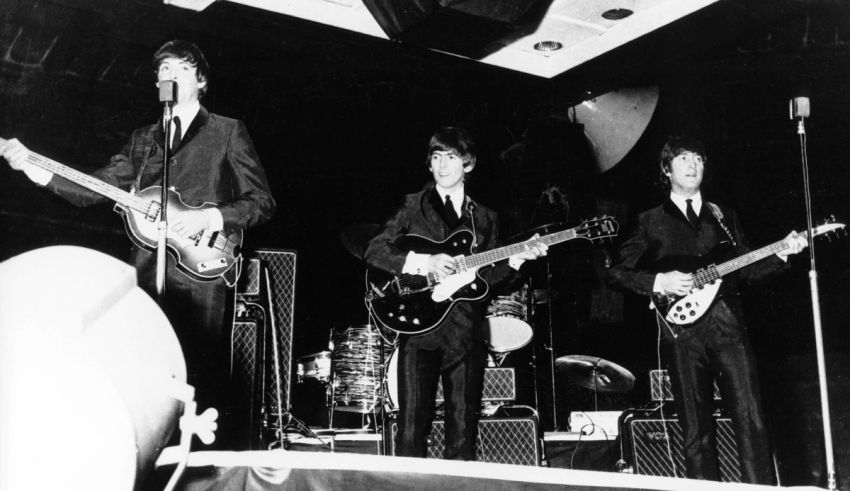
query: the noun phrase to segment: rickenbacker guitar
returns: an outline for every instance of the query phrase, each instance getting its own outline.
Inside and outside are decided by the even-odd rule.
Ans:
[[[440,243],[418,235],[406,235],[398,245],[403,250],[426,254],[446,253],[456,259],[457,271],[451,275],[442,278],[432,273],[426,275],[404,274],[397,276],[373,269],[367,271],[368,290],[366,300],[370,310],[383,326],[401,334],[424,334],[436,328],[442,322],[457,303],[467,301],[480,301],[488,295],[489,285],[480,277],[480,270],[524,251],[530,246],[539,243],[549,246],[577,238],[593,240],[615,237],[619,226],[613,218],[605,216],[585,221],[577,227],[518,243],[470,255],[473,239],[472,231],[461,229]]]
[[[684,328],[700,319],[709,309],[713,303],[722,283],[723,277],[749,265],[782,251],[788,247],[784,239],[717,265],[710,264],[711,258],[716,257],[718,253],[713,253],[703,258],[676,256],[663,259],[653,269],[660,272],[676,270],[693,274],[693,288],[687,295],[681,296],[671,293],[656,293],[652,294],[651,307],[656,309],[668,323]],[[845,224],[828,222],[813,228],[813,236],[819,235],[843,229]],[[807,233],[803,231],[802,236],[806,237]]]
[[[27,162],[60,176],[116,202],[115,210],[122,215],[129,236],[138,246],[153,250],[157,245],[161,190],[161,186],[151,186],[137,193],[130,193],[31,151]],[[226,235],[222,232],[204,232],[188,237],[182,236],[169,229],[166,234],[166,245],[177,261],[179,269],[193,279],[207,281],[222,277],[230,284],[235,283],[240,267],[233,268],[241,261],[240,251],[243,234],[241,230]],[[196,207],[185,204],[177,191],[169,190],[167,214],[171,215],[184,210],[209,208],[215,205],[207,203]],[[4,148],[9,142],[0,137],[0,148]]]

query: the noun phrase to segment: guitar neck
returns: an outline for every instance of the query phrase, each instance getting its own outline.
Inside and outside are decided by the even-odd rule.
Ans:
[[[704,269],[695,275],[694,281],[696,286],[700,287],[713,281],[784,250],[789,247],[785,241],[781,240],[728,261],[715,266]]]
[[[530,244],[536,244],[541,243],[550,246],[573,239],[577,237],[576,229],[574,228],[551,234],[527,241],[505,246],[469,256],[464,258],[465,268],[474,268],[494,263],[508,258],[525,251]]]
[[[86,174],[31,151],[26,162],[65,178],[89,190],[102,195],[118,203],[143,213],[148,211],[150,202]],[[0,138],[0,148],[5,148],[8,144],[7,140]]]

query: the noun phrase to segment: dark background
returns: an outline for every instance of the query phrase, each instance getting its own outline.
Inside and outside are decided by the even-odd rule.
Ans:
[[[416,191],[429,176],[425,162],[426,143],[433,129],[448,122],[470,128],[481,153],[470,193],[504,215],[506,237],[552,221],[571,223],[603,213],[614,214],[625,228],[632,214],[656,204],[663,195],[654,186],[657,153],[668,133],[692,132],[708,143],[710,180],[705,187],[705,197],[737,208],[751,244],[761,247],[805,226],[802,171],[796,124],[788,119],[788,98],[810,96],[813,114],[807,121],[812,203],[816,220],[833,213],[841,222],[850,218],[848,144],[850,125],[850,7],[839,1],[724,2],[548,81],[417,48],[231,4],[216,3],[200,14],[169,7],[152,0],[128,2],[0,1],[0,137],[18,137],[34,150],[86,172],[100,166],[119,149],[133,129],[159,117],[150,56],[162,42],[175,38],[192,39],[203,49],[213,69],[209,91],[202,103],[212,111],[247,122],[279,204],[274,220],[247,233],[246,248],[273,247],[298,251],[294,356],[323,350],[330,330],[367,322],[362,296],[363,267],[343,246],[339,236],[356,224],[382,222],[403,193]],[[762,367],[764,392],[785,484],[825,484],[807,253],[792,258],[793,271],[771,284],[746,292],[751,333]],[[647,371],[656,365],[655,331],[644,300],[621,296],[606,289],[599,280],[609,246],[570,243],[551,252],[553,353],[595,355],[627,367],[639,380],[632,394],[602,397],[600,409],[623,409],[648,402]],[[80,210],[39,189],[4,165],[0,169],[0,260],[43,246],[74,243],[125,258],[129,246],[119,217],[107,206]],[[850,258],[846,239],[817,242],[818,274],[838,470],[848,475],[848,337],[846,333],[850,293]],[[649,126],[625,159],[608,172],[598,173],[575,126],[568,122],[568,108],[584,99],[619,88],[658,85],[661,97]],[[594,410],[592,393],[557,378],[562,422],[569,410]],[[541,193],[555,185],[564,192],[570,208],[548,206]],[[539,339],[550,324],[545,314],[532,320]],[[528,349],[508,355],[508,361],[524,367]],[[528,272],[540,283],[545,262]]]

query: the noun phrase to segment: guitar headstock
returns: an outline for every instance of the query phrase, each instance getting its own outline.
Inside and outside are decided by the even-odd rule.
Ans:
[[[813,228],[812,233],[813,237],[820,236],[818,235],[837,233],[845,229],[845,223],[838,223],[833,215],[829,215],[831,216],[825,220],[820,224]],[[805,231],[802,235],[806,235]]]
[[[619,225],[614,218],[605,215],[603,216],[585,220],[579,226],[574,229],[577,237],[581,237],[589,240],[593,240],[611,238],[616,236],[619,229]]]

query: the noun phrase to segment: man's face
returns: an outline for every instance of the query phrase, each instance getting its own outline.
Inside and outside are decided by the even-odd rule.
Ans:
[[[463,181],[465,173],[470,171],[472,167],[465,167],[462,159],[455,150],[450,150],[444,151],[436,150],[431,153],[430,162],[430,169],[437,184],[443,188],[448,190],[452,190],[461,185]]]
[[[703,178],[704,168],[704,159],[699,155],[689,151],[685,151],[674,157],[670,163],[670,168],[667,174],[670,179],[672,191],[679,195],[689,196],[696,193],[699,189]]]
[[[198,81],[197,66],[193,65],[186,61],[175,58],[166,58],[160,64],[157,71],[157,81],[172,80],[176,82],[178,86],[178,91],[177,102],[182,103],[193,102],[199,100],[199,90],[206,85],[206,81]]]

